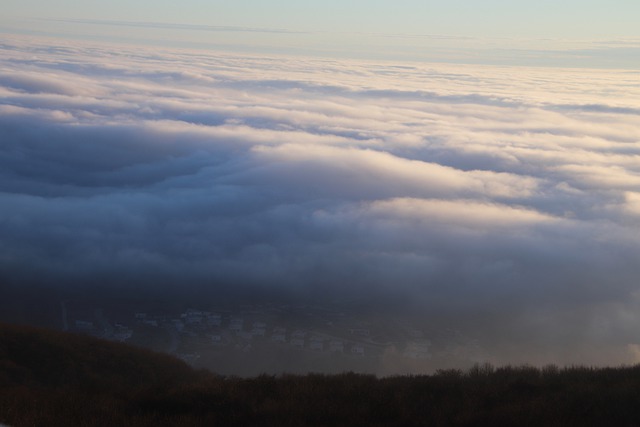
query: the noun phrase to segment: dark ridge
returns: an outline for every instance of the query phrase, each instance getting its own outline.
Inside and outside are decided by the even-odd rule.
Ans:
[[[204,371],[197,371],[170,356],[89,337],[22,326],[0,324],[0,422],[14,427],[29,426],[334,426],[640,426],[640,366],[598,369],[585,367],[495,367],[479,364],[468,371],[444,370],[431,375],[378,378],[360,374],[259,376],[251,379],[226,378]]]

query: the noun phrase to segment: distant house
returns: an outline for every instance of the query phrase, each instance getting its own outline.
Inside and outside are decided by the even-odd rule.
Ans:
[[[231,318],[229,324],[229,330],[233,332],[238,333],[242,331],[243,330],[244,320],[241,318]]]
[[[133,336],[133,331],[129,328],[125,326],[120,324],[116,324],[115,329],[112,336],[114,340],[118,341],[123,342],[127,340]]]
[[[223,343],[222,337],[221,334],[215,333],[210,335],[211,341],[214,345],[222,345]]]
[[[155,320],[150,319],[146,319],[142,321],[142,323],[149,326],[156,327],[158,326],[158,322]]]
[[[365,351],[364,347],[358,344],[356,344],[352,346],[351,351],[352,354],[358,356],[363,356],[365,355]]]
[[[324,348],[324,341],[321,337],[317,337],[315,336],[310,339],[309,344],[309,349],[311,350],[318,351],[322,351]]]
[[[142,320],[146,318],[147,316],[147,314],[143,312],[136,312],[135,315],[134,315],[137,320]]]
[[[76,320],[75,323],[75,328],[82,331],[90,331],[95,329],[94,323],[90,321],[80,320]]]
[[[294,339],[304,339],[307,333],[301,330],[296,330],[291,334],[291,338]]]
[[[310,341],[309,348],[310,350],[319,351],[323,351],[324,347],[324,346],[323,342],[313,341],[311,343]]]
[[[344,351],[344,344],[342,341],[338,340],[334,340],[329,343],[329,351],[335,353],[343,353]]]
[[[172,323],[175,329],[179,332],[183,332],[184,330],[185,325],[183,321],[180,319],[174,319],[173,318]]]
[[[254,336],[251,332],[243,331],[239,331],[238,333],[237,331],[237,336],[242,339],[247,341],[251,341],[252,340]]]
[[[266,333],[266,324],[262,322],[254,322],[253,324],[251,333],[255,336],[257,336],[264,337]]]
[[[284,343],[286,342],[286,329],[284,328],[276,327],[278,328],[274,328],[274,329],[271,336],[271,341],[275,342]]]
[[[303,338],[292,338],[290,342],[291,346],[297,348],[304,348],[304,342],[305,342]]]
[[[178,354],[178,357],[184,361],[191,364],[200,359],[200,354],[196,353],[180,353],[182,354]]]
[[[206,317],[206,323],[210,326],[221,326],[222,322],[222,316],[219,314],[208,314]]]
[[[195,309],[187,309],[181,316],[184,320],[186,324],[191,324],[202,323],[204,316],[203,312]]]
[[[368,337],[370,336],[370,331],[369,329],[359,328],[352,328],[350,329],[349,330],[350,334],[359,336]]]

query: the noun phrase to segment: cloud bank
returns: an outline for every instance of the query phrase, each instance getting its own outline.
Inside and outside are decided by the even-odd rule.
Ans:
[[[561,348],[571,349],[573,360],[597,363],[634,361],[638,341],[640,256],[640,94],[639,72],[350,61],[307,58],[246,56],[196,51],[66,43],[7,37],[0,46],[0,269],[5,283],[39,282],[51,285],[193,288],[213,290],[234,287],[331,298],[371,296],[374,307],[392,298],[427,316],[453,318],[501,348],[496,360],[518,360],[509,344],[526,340],[539,348],[532,361],[564,361]]]

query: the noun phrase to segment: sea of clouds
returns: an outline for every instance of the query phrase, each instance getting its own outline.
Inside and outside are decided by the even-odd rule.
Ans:
[[[382,307],[389,299],[433,315],[461,319],[490,341],[501,342],[505,360],[516,360],[522,348],[508,343],[523,337],[541,349],[533,361],[584,360],[594,363],[640,361],[640,128],[640,71],[508,67],[353,61],[298,57],[242,55],[201,51],[100,44],[6,36],[0,44],[0,271],[5,283],[35,282],[89,286],[119,284],[134,287],[251,287],[298,295],[369,296]]]

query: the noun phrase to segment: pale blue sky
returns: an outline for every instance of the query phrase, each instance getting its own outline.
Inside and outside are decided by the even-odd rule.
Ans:
[[[4,0],[2,9],[5,17],[26,17],[134,20],[204,24],[286,28],[325,31],[350,31],[404,33],[431,33],[491,37],[495,36],[506,37],[513,36],[536,37],[542,36],[583,38],[617,36],[640,36],[640,1],[634,0],[446,0],[324,0],[320,2],[293,0],[237,0],[233,1],[189,0],[178,1],[146,0],[99,0]]]
[[[3,0],[0,28],[29,31],[41,31],[59,34],[93,34],[100,37],[134,37],[146,39],[165,38],[171,43],[192,42],[242,49],[250,47],[286,51],[330,52],[378,55],[399,54],[419,57],[428,51],[436,61],[456,50],[461,55],[469,57],[469,49],[478,52],[489,49],[493,52],[511,50],[543,50],[570,49],[577,52],[603,48],[598,44],[584,44],[596,41],[618,41],[622,39],[635,39],[632,52],[620,50],[607,54],[608,62],[613,55],[633,68],[640,38],[640,0],[446,0],[326,0],[319,2],[292,0],[237,0],[233,1],[199,0],[168,1],[164,0],[99,0]],[[152,22],[275,29],[312,32],[316,36],[296,37],[259,33],[244,33],[237,31],[216,31],[215,35],[201,30],[167,36],[167,30],[143,33],[140,28],[96,26],[33,20],[34,18]],[[468,37],[476,41],[456,39],[436,42],[432,40],[381,40],[379,35],[436,35]],[[567,41],[579,43],[567,47]]]

